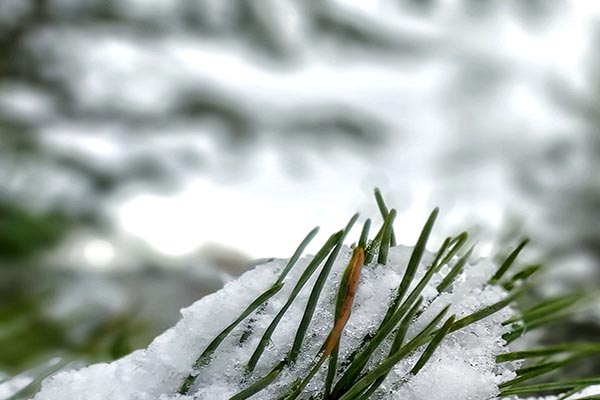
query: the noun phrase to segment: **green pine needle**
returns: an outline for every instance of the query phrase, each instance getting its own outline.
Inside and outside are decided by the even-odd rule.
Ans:
[[[497,283],[504,275],[513,264],[519,254],[528,243],[530,239],[525,239],[519,244],[515,250],[513,250],[501,265],[497,271],[490,280],[491,284]]]
[[[379,188],[375,188],[374,191],[375,198],[382,217],[385,220],[388,216],[388,209],[386,205],[380,190]],[[392,229],[390,237],[391,245],[392,246],[396,246],[396,239],[394,231]]]
[[[381,242],[378,258],[378,263],[383,265],[387,265],[389,248],[392,243],[391,241],[393,236],[393,226],[394,220],[396,216],[396,210],[392,209],[387,215],[385,220]]]
[[[438,292],[442,292],[449,287],[456,278],[462,271],[468,259],[471,255],[473,251],[474,247],[471,247],[466,254],[461,257],[455,264],[451,270],[444,278],[437,287]]]
[[[423,367],[431,357],[445,336],[449,333],[452,326],[455,320],[455,316],[453,314],[437,332],[411,371],[411,374],[416,375]]]

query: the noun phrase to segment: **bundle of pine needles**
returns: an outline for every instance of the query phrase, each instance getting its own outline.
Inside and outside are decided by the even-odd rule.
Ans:
[[[540,269],[539,265],[527,265],[510,276],[509,272],[528,241],[524,239],[502,262],[487,284],[501,286],[509,293],[505,298],[459,319],[455,315],[447,316],[448,307],[444,308],[429,324],[408,341],[407,332],[416,316],[423,311],[422,292],[436,272],[453,261],[451,268],[436,288],[440,293],[450,286],[460,275],[474,248],[465,249],[468,238],[467,232],[446,238],[418,282],[414,281],[435,221],[438,215],[438,208],[431,213],[422,230],[401,280],[383,319],[375,331],[364,338],[360,347],[355,349],[342,369],[338,364],[339,343],[350,314],[362,266],[375,262],[384,266],[388,261],[388,251],[396,242],[393,225],[396,214],[395,209],[388,210],[380,191],[375,189],[375,197],[384,222],[373,238],[369,239],[371,219],[364,222],[358,242],[353,247],[352,256],[339,283],[333,325],[330,332],[307,371],[280,394],[278,400],[292,400],[301,398],[303,390],[327,361],[327,373],[324,387],[318,398],[324,400],[365,400],[371,398],[394,366],[420,349],[424,349],[409,374],[415,375],[426,365],[447,335],[473,324],[515,303],[528,288],[528,279]],[[241,400],[249,398],[272,384],[284,370],[296,363],[325,282],[349,232],[358,219],[358,215],[354,215],[344,229],[331,235],[307,266],[284,304],[263,333],[258,345],[247,362],[245,372],[249,384],[229,400]],[[500,385],[501,397],[526,394],[547,393],[560,393],[561,400],[590,385],[600,384],[600,378],[544,382],[539,380],[582,359],[600,354],[600,343],[572,343],[562,345],[506,353],[497,357],[497,363],[525,361],[516,372],[517,377]],[[323,266],[315,282],[295,337],[286,355],[263,376],[253,376],[273,333],[301,290],[323,262]],[[189,394],[196,380],[226,337],[246,319],[258,310],[283,287],[286,276],[317,233],[316,227],[303,240],[273,285],[256,298],[246,309],[209,344],[193,365],[193,372],[184,380],[179,389],[179,394]],[[574,294],[544,300],[503,323],[511,328],[503,337],[507,345],[527,332],[565,317],[574,306],[585,300],[585,294]],[[392,343],[386,357],[369,369],[368,362],[386,340]]]

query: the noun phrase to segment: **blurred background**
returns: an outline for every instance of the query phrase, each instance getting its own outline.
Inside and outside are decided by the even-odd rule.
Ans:
[[[267,257],[288,257],[310,228],[321,225],[321,239],[342,226],[353,212],[378,215],[371,191],[378,186],[398,213],[396,232],[399,243],[412,245],[432,207],[442,210],[433,242],[465,229],[477,236],[479,256],[495,256],[528,235],[533,241],[525,257],[543,261],[546,271],[537,290],[548,295],[600,286],[600,18],[600,3],[587,0],[169,0],[0,0],[0,372],[0,382],[30,368],[56,368],[60,360],[87,362],[113,359],[143,346],[178,320],[180,310]],[[600,337],[600,306],[552,335]],[[0,385],[0,397],[15,393],[19,380]]]

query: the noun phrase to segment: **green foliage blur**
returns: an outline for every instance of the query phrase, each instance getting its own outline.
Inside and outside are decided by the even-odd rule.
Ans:
[[[19,264],[29,260],[45,250],[50,249],[61,241],[73,226],[73,221],[57,212],[35,213],[33,211],[21,208],[17,204],[6,201],[0,201],[0,258],[5,266],[9,267],[13,264]]]

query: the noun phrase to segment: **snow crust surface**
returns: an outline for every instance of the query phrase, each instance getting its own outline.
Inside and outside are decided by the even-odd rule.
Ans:
[[[235,329],[216,351],[209,365],[198,371],[198,379],[187,397],[175,394],[184,378],[189,374],[196,359],[216,335],[229,324],[260,294],[275,282],[287,260],[277,260],[258,266],[217,292],[207,296],[182,311],[183,318],[175,326],[156,338],[147,349],[137,351],[115,362],[96,364],[79,370],[62,372],[46,380],[34,400],[150,400],[215,400],[228,399],[271,370],[290,349],[317,273],[309,281],[283,318],[249,382],[243,380],[243,372],[264,331],[285,302],[299,277],[313,257],[309,256],[299,260],[286,279],[284,288],[269,301],[261,311],[252,315]],[[495,399],[499,392],[496,385],[515,376],[512,364],[495,364],[495,356],[508,350],[501,336],[507,329],[500,324],[514,312],[508,308],[447,336],[424,368],[415,376],[409,375],[423,348],[396,364],[374,398],[412,400],[444,400],[448,399],[477,400]],[[360,344],[366,334],[373,331],[379,324],[402,277],[412,251],[411,247],[398,246],[391,249],[387,266],[372,264],[364,267],[350,318],[340,343],[340,364]],[[468,264],[453,285],[441,294],[435,288],[449,270],[452,263],[435,275],[423,292],[426,310],[413,321],[408,333],[409,338],[417,334],[444,306],[451,304],[448,314],[461,318],[506,296],[504,290],[485,284],[497,267],[490,260],[482,259]],[[274,383],[251,398],[258,400],[276,399],[298,376],[303,376],[333,325],[333,308],[341,275],[351,256],[351,249],[344,246],[324,287],[315,315],[308,330],[300,358],[294,366],[285,370]],[[303,392],[305,399],[321,391],[327,369],[323,367]],[[419,280],[434,255],[426,252],[414,282]],[[371,359],[371,367],[387,352],[384,345],[382,350]]]

